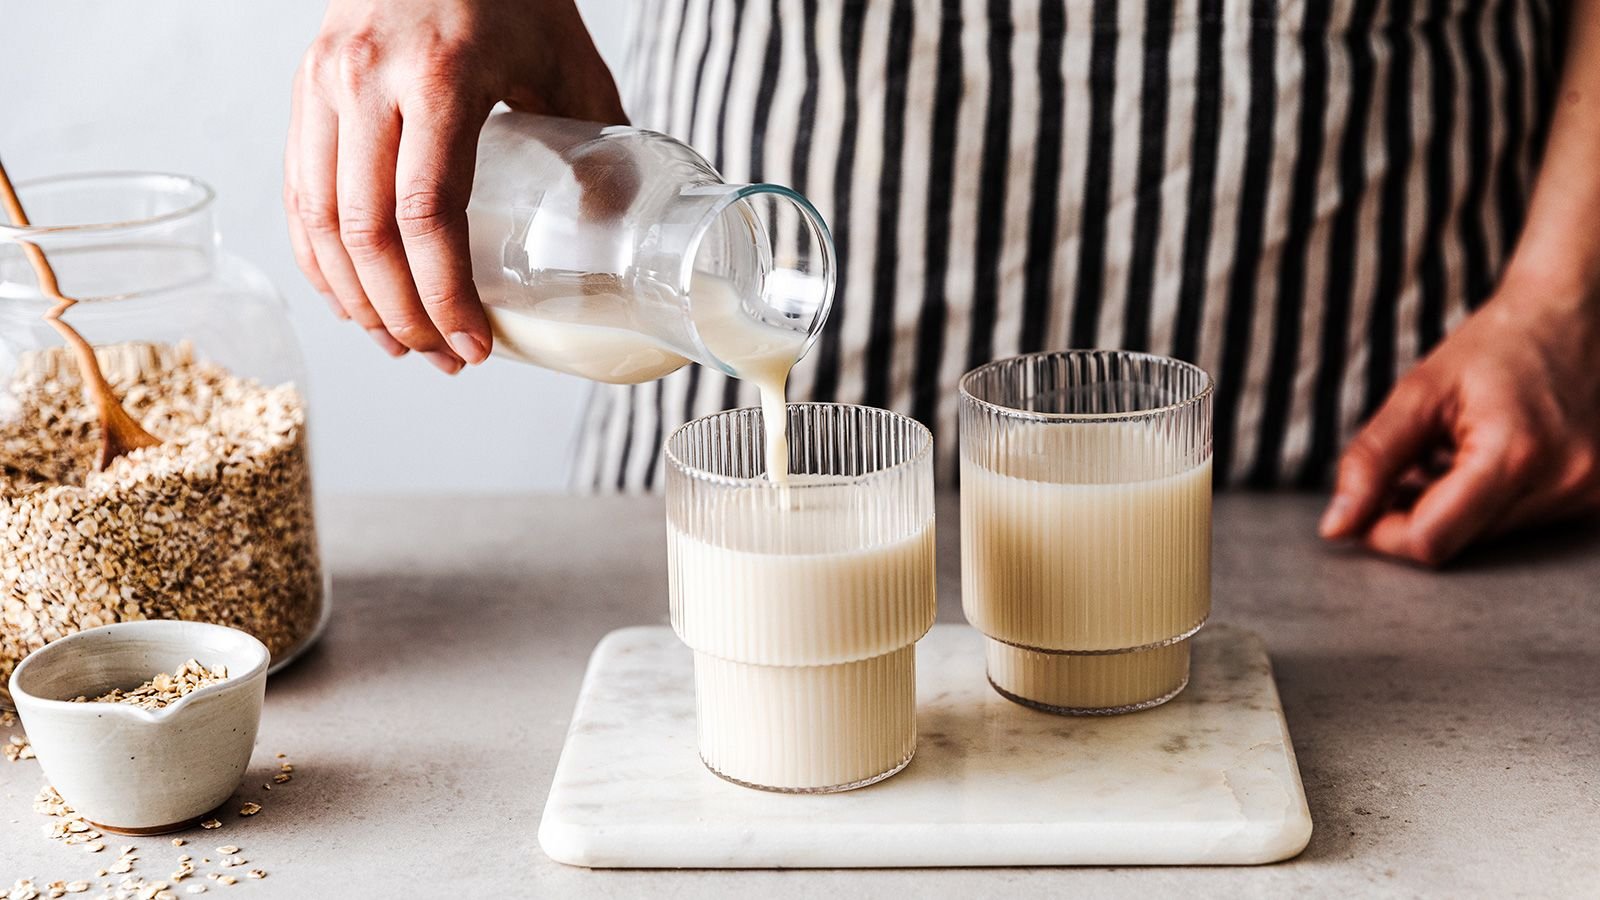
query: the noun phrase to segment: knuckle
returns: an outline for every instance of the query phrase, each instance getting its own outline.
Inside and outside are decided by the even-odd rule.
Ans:
[[[469,110],[483,104],[492,105],[481,79],[473,76],[473,51],[463,42],[439,41],[415,53],[407,69],[411,72],[403,103],[415,108],[425,110],[432,119],[444,122],[456,122],[466,118]]]
[[[1419,367],[1400,380],[1393,389],[1388,405],[1391,410],[1401,414],[1412,414],[1428,405],[1438,393],[1437,386],[1431,373],[1424,367]]]
[[[435,32],[420,36],[412,52],[413,69],[423,76],[453,78],[460,75],[467,67],[469,59],[473,55],[471,43],[465,39]]]
[[[1365,479],[1376,468],[1382,452],[1376,439],[1364,430],[1352,439],[1338,465],[1338,474],[1341,479]]]
[[[462,293],[446,289],[444,290],[432,290],[424,292],[421,297],[421,302],[432,318],[438,319],[442,315],[453,314],[464,305],[465,298]]]
[[[341,217],[339,224],[339,233],[341,241],[349,251],[373,256],[382,254],[392,247],[394,239],[393,234],[382,219],[369,213],[348,213]]]
[[[352,93],[363,91],[370,82],[377,68],[382,51],[379,43],[372,35],[363,32],[347,36],[339,44],[334,61],[339,86]]]
[[[421,185],[405,190],[397,201],[396,220],[402,234],[407,237],[425,237],[453,224],[464,214],[463,204],[448,192],[435,185]]]
[[[1517,438],[1508,443],[1502,455],[1502,461],[1505,472],[1512,477],[1525,476],[1532,473],[1539,465],[1540,455],[1538,443],[1528,438]]]
[[[314,90],[325,87],[333,82],[338,65],[340,42],[337,36],[323,33],[316,38],[304,56],[302,67],[298,76],[303,88]]]
[[[336,206],[332,203],[322,200],[315,199],[305,194],[297,192],[295,201],[301,222],[309,232],[324,235],[337,234],[340,230],[340,217]]]

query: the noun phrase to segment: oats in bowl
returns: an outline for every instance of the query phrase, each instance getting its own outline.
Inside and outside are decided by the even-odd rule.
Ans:
[[[95,698],[79,697],[72,702],[119,703],[133,705],[146,709],[162,709],[197,689],[227,680],[227,671],[225,665],[209,668],[190,658],[171,674],[160,673],[131,690],[114,689]]]

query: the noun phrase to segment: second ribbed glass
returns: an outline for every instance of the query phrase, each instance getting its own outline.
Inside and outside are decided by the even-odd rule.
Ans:
[[[971,370],[961,381],[960,429],[963,603],[968,620],[987,636],[988,679],[1001,694],[1024,705],[1067,714],[1109,714],[1143,709],[1170,700],[1188,683],[1190,642],[1210,613],[1211,497],[1211,378],[1189,363],[1146,354],[1116,351],[1064,351],[1005,359]]]
[[[732,410],[691,421],[667,439],[667,506],[671,619],[676,632],[694,652],[698,734],[701,757],[712,772],[741,785],[788,792],[828,792],[860,787],[888,777],[908,764],[915,749],[915,643],[931,627],[935,612],[934,511],[930,433],[913,420],[883,410],[834,404],[795,404],[788,407],[791,480],[783,484],[765,478],[763,420],[759,409]]]

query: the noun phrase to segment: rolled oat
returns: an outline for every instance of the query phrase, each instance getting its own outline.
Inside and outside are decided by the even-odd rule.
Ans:
[[[182,619],[230,625],[257,636],[277,657],[309,639],[322,615],[323,585],[315,531],[302,399],[292,384],[269,387],[195,358],[190,346],[126,343],[96,349],[105,374],[131,414],[164,443],[119,457],[105,472],[94,471],[100,429],[69,352],[61,347],[23,355],[0,405],[0,702],[10,703],[3,686],[19,659],[51,640],[91,627],[127,620]]]
[[[128,704],[151,710],[164,708],[197,689],[224,681],[228,678],[226,667],[215,667],[209,668],[190,658],[171,674],[159,673],[149,680],[130,690],[115,689],[95,698],[91,702]],[[87,697],[79,696],[72,702],[87,702]]]

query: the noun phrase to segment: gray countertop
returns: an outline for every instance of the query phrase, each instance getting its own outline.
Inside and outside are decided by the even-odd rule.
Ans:
[[[323,521],[337,604],[330,630],[313,652],[272,680],[249,793],[266,807],[254,818],[226,817],[223,829],[191,833],[181,851],[164,838],[110,839],[109,851],[94,856],[47,840],[29,803],[43,780],[34,762],[0,763],[0,880],[91,878],[122,843],[140,846],[139,874],[163,878],[182,851],[215,859],[214,845],[233,843],[267,879],[211,888],[207,896],[487,896],[590,897],[1035,896],[1083,891],[1116,896],[1177,892],[1275,897],[1293,894],[1597,896],[1600,879],[1600,533],[1592,528],[1540,533],[1487,549],[1449,571],[1433,573],[1322,545],[1311,535],[1320,502],[1308,496],[1219,497],[1216,515],[1215,620],[1254,628],[1268,641],[1317,829],[1306,852],[1291,862],[1259,868],[749,871],[587,871],[550,862],[536,844],[537,822],[588,656],[598,638],[617,627],[666,622],[662,511],[659,499],[543,497],[334,500]],[[960,621],[955,507],[941,508],[940,619]],[[260,792],[281,751],[297,765],[293,782]]]

